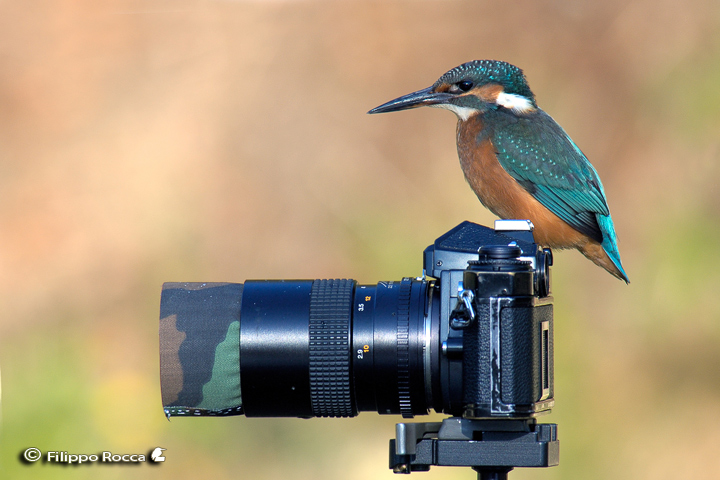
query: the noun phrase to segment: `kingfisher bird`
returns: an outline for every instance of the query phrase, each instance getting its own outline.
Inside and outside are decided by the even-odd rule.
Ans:
[[[583,153],[558,123],[539,107],[522,70],[506,62],[493,60],[475,60],[461,65],[445,73],[430,87],[402,96],[370,110],[370,114],[390,112],[426,106],[448,109],[457,116],[457,148],[461,166],[467,181],[483,205],[501,219],[529,219],[533,224],[536,243],[558,249],[576,248],[589,259],[619,279],[630,283],[621,263],[616,234],[601,181],[596,171]]]

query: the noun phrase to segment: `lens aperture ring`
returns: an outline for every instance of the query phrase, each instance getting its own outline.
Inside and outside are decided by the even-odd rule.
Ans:
[[[409,333],[410,321],[410,304],[412,280],[408,278],[404,278],[400,284],[400,290],[398,300],[397,325],[397,363],[398,393],[400,413],[406,418],[413,417],[411,402],[409,360]]]
[[[348,279],[316,280],[312,284],[309,323],[309,336],[310,360],[309,365],[311,402],[314,415],[323,417],[342,417],[353,416],[357,414],[352,400],[350,378],[350,329],[354,281]]]

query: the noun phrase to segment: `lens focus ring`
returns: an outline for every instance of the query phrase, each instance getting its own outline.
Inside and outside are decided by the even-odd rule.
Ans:
[[[410,386],[409,351],[409,333],[410,311],[409,313],[412,281],[406,277],[400,284],[400,291],[398,301],[397,328],[397,351],[398,373],[398,393],[400,412],[404,418],[413,418],[411,401]]]
[[[310,360],[309,365],[311,401],[314,415],[329,417],[344,417],[357,415],[352,400],[350,380],[350,347],[349,336],[354,280],[315,280],[312,285],[311,294],[309,324],[309,334]]]

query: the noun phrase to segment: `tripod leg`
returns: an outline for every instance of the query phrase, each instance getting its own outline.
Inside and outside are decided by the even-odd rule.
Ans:
[[[478,480],[507,480],[508,474],[512,469],[512,467],[474,467],[472,468],[478,472]]]

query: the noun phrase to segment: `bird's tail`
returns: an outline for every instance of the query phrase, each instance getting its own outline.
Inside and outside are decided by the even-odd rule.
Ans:
[[[603,235],[603,240],[601,245],[594,242],[589,242],[581,251],[585,256],[598,265],[604,268],[610,273],[629,284],[629,279],[622,266],[620,256],[617,245],[617,238],[611,217],[597,214],[597,220]]]

